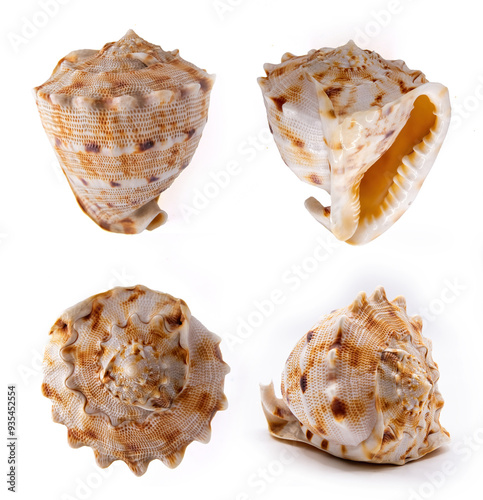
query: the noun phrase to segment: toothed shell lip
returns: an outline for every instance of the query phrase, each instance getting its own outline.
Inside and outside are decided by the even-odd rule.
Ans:
[[[68,442],[72,447],[91,446],[94,450],[98,465],[106,467],[116,460],[124,460],[136,475],[144,474],[150,461],[158,458],[170,468],[176,467],[182,459],[187,446],[194,440],[206,443],[210,440],[212,420],[217,411],[227,409],[227,401],[223,391],[224,377],[231,370],[222,359],[219,349],[220,338],[207,330],[191,314],[184,301],[139,285],[131,288],[119,287],[92,297],[66,310],[53,328],[51,342],[47,347],[44,362],[45,376],[42,388],[43,394],[52,400],[53,421],[68,426]],[[164,328],[165,332],[180,336],[180,347],[189,349],[188,374],[185,385],[168,407],[146,409],[146,401],[140,400],[136,411],[142,418],[113,419],[113,415],[99,409],[100,401],[94,404],[86,395],[92,390],[82,386],[83,376],[76,361],[76,356],[84,356],[77,346],[81,336],[85,334],[86,321],[90,318],[97,324],[104,310],[124,304],[129,303],[131,308],[138,300],[145,300],[145,304],[157,299],[160,308],[157,312],[141,305],[138,313],[132,313],[117,323],[117,329],[122,330],[136,325],[143,325],[150,331],[150,325]],[[99,383],[106,384],[110,372],[116,369],[117,359],[111,355],[116,353],[115,329],[111,328],[111,333],[101,341],[101,354],[112,361],[100,371]],[[59,384],[52,366],[56,364],[59,374],[66,374],[64,386]],[[140,353],[139,338],[128,352]],[[169,422],[176,422],[177,415],[181,417],[179,428],[167,426]],[[170,307],[181,312],[172,317]],[[206,392],[212,386],[218,388],[210,395]],[[200,415],[196,414],[197,401],[200,405]],[[178,314],[184,319],[180,324],[176,318]],[[198,341],[195,335],[203,335],[203,340]],[[185,414],[193,409],[192,418]],[[156,430],[164,429],[161,434],[156,434]],[[114,392],[123,389],[114,386]],[[212,347],[213,353],[206,357]],[[171,440],[162,436],[173,436]],[[203,342],[203,348],[196,343]],[[146,439],[150,446],[145,447]],[[128,371],[128,376],[134,376]]]
[[[400,218],[414,201],[431,169],[433,163],[441,147],[449,126],[450,120],[449,96],[447,88],[440,84],[432,83],[427,83],[413,90],[415,99],[421,96],[428,96],[435,108],[434,113],[436,118],[433,126],[417,145],[413,149],[411,153],[405,155],[402,159],[394,177],[393,182],[380,206],[380,215],[376,215],[369,218],[360,219],[357,227],[353,234],[346,241],[352,244],[365,244],[381,235]]]

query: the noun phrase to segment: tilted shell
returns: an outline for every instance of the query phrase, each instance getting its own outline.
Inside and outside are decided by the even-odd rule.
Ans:
[[[287,360],[282,377],[282,399],[276,398],[273,385],[262,386],[262,404],[272,434],[279,438],[305,442],[339,457],[357,461],[400,464],[419,458],[445,443],[450,436],[438,421],[443,401],[437,386],[439,372],[431,356],[431,342],[421,335],[422,323],[420,316],[407,316],[405,300],[401,296],[391,302],[387,300],[384,290],[381,286],[370,297],[361,292],[352,305],[335,311],[323,317],[297,344]]]
[[[448,91],[442,84],[428,82],[422,72],[409,70],[403,61],[387,61],[374,52],[359,49],[352,41],[341,48],[313,50],[304,56],[284,55],[281,64],[264,66],[267,77],[259,78],[271,130],[283,160],[301,180],[320,187],[331,195],[331,207],[324,207],[312,196],[306,202],[306,209],[339,239],[354,244],[366,243],[383,233],[404,213],[415,198],[433,163],[445,137],[450,122],[450,107]]]
[[[68,429],[68,440],[71,447],[92,446],[99,467],[107,467],[115,460],[123,460],[136,475],[143,475],[152,459],[159,459],[169,467],[176,467],[182,460],[186,446],[195,440],[205,443],[211,438],[210,423],[215,413],[226,408],[226,399],[223,392],[224,378],[230,367],[223,362],[219,347],[220,339],[193,317],[184,301],[142,286],[119,288],[93,296],[65,311],[52,328],[44,359],[44,380],[41,392],[53,401],[52,412],[54,421],[65,425]]]
[[[157,204],[160,193],[169,187],[190,162],[198,144],[207,119],[210,92],[215,78],[180,57],[178,51],[166,52],[158,46],[148,43],[130,30],[118,42],[108,43],[100,50],[77,50],[61,59],[48,80],[34,90],[42,123],[79,205],[97,224],[109,231],[124,233],[138,233],[146,229],[153,229],[164,223],[167,217]]]

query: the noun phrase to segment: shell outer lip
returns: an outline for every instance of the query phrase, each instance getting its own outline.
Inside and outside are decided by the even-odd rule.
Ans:
[[[435,107],[436,122],[429,134],[429,142],[424,141],[426,151],[418,166],[414,165],[414,177],[408,186],[404,198],[395,202],[391,208],[383,212],[382,216],[365,227],[360,225],[357,213],[359,207],[351,197],[351,191],[338,180],[345,175],[344,169],[338,168],[338,162],[334,160],[332,171],[332,185],[331,194],[332,202],[330,214],[330,229],[337,238],[352,244],[364,244],[370,242],[391,227],[393,223],[399,219],[414,201],[434,162],[448,130],[450,121],[450,111],[449,94],[447,88],[440,84],[428,82],[414,89],[400,98],[400,101],[406,101],[414,103],[419,96],[427,96]],[[348,219],[356,221],[348,231],[344,221]],[[353,211],[342,219],[343,207]]]

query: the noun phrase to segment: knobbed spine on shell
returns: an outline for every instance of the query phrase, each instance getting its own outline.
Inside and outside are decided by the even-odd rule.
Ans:
[[[108,43],[100,50],[77,50],[61,59],[48,80],[34,90],[41,121],[62,168],[81,208],[100,226],[108,231],[132,234],[154,229],[166,221],[167,215],[157,204],[159,196],[189,164],[197,147],[207,120],[210,93],[215,77],[181,58],[177,51],[165,52],[158,46],[148,43],[130,30],[118,42]]]
[[[273,384],[261,388],[263,408],[271,434],[279,438],[304,442],[339,457],[357,461],[400,464],[420,458],[448,441],[449,435],[438,421],[444,402],[436,384],[440,375],[431,355],[431,342],[421,335],[422,324],[420,316],[407,316],[405,300],[401,296],[389,302],[381,286],[370,296],[360,293],[353,304],[324,316],[296,345],[286,363],[282,378],[282,399],[276,397]]]
[[[89,446],[93,448],[98,466],[105,468],[116,460],[123,460],[136,475],[144,475],[151,460],[158,459],[171,468],[181,463],[186,447],[194,440],[207,444],[211,435],[210,423],[216,412],[226,408],[227,402],[223,392],[224,378],[230,369],[223,361],[219,346],[220,339],[193,317],[184,301],[142,286],[130,288],[117,288],[89,298],[65,311],[53,326],[45,352],[42,393],[52,400],[52,415],[55,422],[63,424],[68,428],[68,442],[73,447]]]

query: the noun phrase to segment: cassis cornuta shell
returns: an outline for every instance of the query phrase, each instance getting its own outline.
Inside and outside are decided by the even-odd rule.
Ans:
[[[407,209],[414,200],[428,174],[446,135],[450,120],[450,102],[447,88],[440,84],[428,82],[422,72],[410,70],[402,60],[388,61],[376,53],[358,48],[352,41],[343,46],[310,51],[307,55],[298,57],[288,53],[283,56],[281,64],[264,66],[267,76],[258,80],[262,90],[270,127],[283,160],[301,180],[324,189],[331,195],[331,207],[325,207],[313,197],[306,200],[306,207],[313,216],[339,239],[352,244],[362,244],[372,240],[388,229]]]
[[[160,193],[169,187],[190,162],[198,144],[207,119],[210,92],[215,78],[180,57],[177,51],[165,52],[160,47],[147,42],[130,30],[119,41],[107,44],[100,50],[77,50],[61,59],[48,80],[34,91],[42,123],[63,170],[81,208],[101,227],[112,232],[133,233],[154,229],[165,222],[167,217],[157,204]]]
[[[169,467],[176,467],[182,460],[186,447],[194,440],[207,443],[211,436],[210,422],[217,411],[225,409],[227,404],[223,389],[225,376],[230,370],[223,360],[219,348],[220,339],[193,317],[184,301],[142,286],[129,288],[116,288],[89,298],[65,311],[52,327],[44,358],[43,394],[52,400],[53,420],[68,427],[68,442],[72,447],[91,446],[99,467],[108,467],[114,460],[123,460],[136,475],[144,475],[151,460],[158,459]]]
[[[262,386],[262,404],[272,435],[284,439],[304,442],[339,457],[357,461],[400,464],[420,458],[448,441],[449,435],[438,420],[444,402],[436,384],[440,375],[431,355],[431,342],[421,335],[422,323],[420,316],[408,317],[404,297],[398,297],[391,302],[387,299],[383,288],[379,287],[370,297],[361,292],[351,305],[326,315],[305,335],[300,339],[287,360],[282,377],[282,400],[275,396],[273,384]]]

